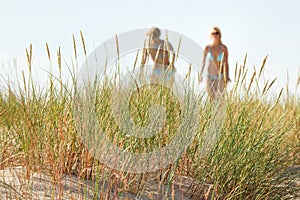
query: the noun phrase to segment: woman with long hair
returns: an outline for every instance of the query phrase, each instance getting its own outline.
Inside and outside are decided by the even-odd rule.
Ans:
[[[208,62],[207,87],[207,91],[209,96],[213,101],[217,97],[222,96],[222,95],[227,84],[230,80],[229,75],[228,54],[228,50],[226,46],[222,42],[221,38],[222,36],[220,28],[216,27],[213,27],[210,32],[210,38],[212,39],[212,43],[206,46],[204,52],[203,62],[200,77],[202,81],[202,74],[205,67],[207,58],[209,63]]]
[[[152,27],[148,32],[146,35],[148,36],[148,48],[144,51],[142,61],[142,67],[146,64],[149,53],[154,63],[153,72],[152,70],[151,79],[153,81],[159,81],[163,80],[166,81],[172,85],[174,82],[174,75],[176,71],[175,66],[174,68],[173,62],[170,62],[170,52],[174,50],[173,49],[172,45],[169,43],[167,39],[165,40],[160,39],[161,33],[160,29],[156,27]]]

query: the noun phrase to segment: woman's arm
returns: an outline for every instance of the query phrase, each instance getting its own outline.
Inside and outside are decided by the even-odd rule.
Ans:
[[[228,56],[228,50],[226,46],[224,46],[225,48],[224,54],[225,58],[224,63],[225,66],[224,71],[226,83],[230,82],[231,81],[229,77],[229,71]]]
[[[205,63],[208,51],[209,46],[206,46],[204,52],[202,63],[202,69],[201,67],[200,78],[199,76],[200,80],[201,82],[202,80],[202,76],[205,66],[206,63]]]
[[[148,56],[147,49],[148,48],[144,47],[142,52],[142,56],[141,65],[143,68],[145,64],[146,64]]]

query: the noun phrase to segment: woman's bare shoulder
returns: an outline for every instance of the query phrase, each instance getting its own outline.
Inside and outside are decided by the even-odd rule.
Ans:
[[[224,49],[227,50],[227,46],[223,44],[221,44]]]
[[[207,45],[206,46],[204,50],[207,51],[205,52],[209,51],[210,47],[211,49],[211,45],[209,44]]]

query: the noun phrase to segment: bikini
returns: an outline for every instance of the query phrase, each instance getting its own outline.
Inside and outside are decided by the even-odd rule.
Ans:
[[[174,78],[175,70],[171,69],[170,68],[169,70],[167,66],[163,66],[159,68],[155,68],[153,71],[153,73],[159,76],[165,75],[164,76],[164,77],[166,80],[170,80],[173,76]],[[165,56],[165,52],[161,53],[158,53],[157,58],[161,59],[162,61],[166,55]],[[155,44],[152,48],[163,50],[165,50],[165,49],[161,47],[161,44]]]
[[[165,68],[164,66],[164,69],[157,68],[153,70],[153,74],[154,73],[159,76],[162,76],[163,75],[166,80],[170,80],[173,76],[174,78],[175,72],[175,70],[171,69],[167,69],[167,67]]]
[[[221,53],[216,57],[215,58],[211,52],[210,50],[208,53],[209,61],[216,61],[221,62],[223,60],[224,56],[223,57],[223,52],[219,52]],[[208,79],[212,80],[213,81],[217,81],[225,77],[224,76],[221,72],[220,74],[214,75],[209,74],[207,75]]]
[[[211,51],[208,52],[209,56],[209,60],[212,61],[216,61],[221,62],[223,58],[223,52],[219,52],[221,53],[215,58],[211,52]]]

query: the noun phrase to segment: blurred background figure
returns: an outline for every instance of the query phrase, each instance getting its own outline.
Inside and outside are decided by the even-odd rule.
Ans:
[[[152,27],[147,33],[146,36],[148,36],[148,47],[144,48],[142,60],[142,66],[144,66],[147,62],[147,61],[149,54],[154,63],[153,70],[151,76],[151,82],[164,81],[165,81],[169,84],[173,85],[174,83],[174,78],[176,70],[174,66],[174,58],[171,62],[170,59],[171,55],[170,54],[173,50],[173,46],[169,42],[167,38],[164,40],[160,39],[161,33],[160,29],[156,27]]]

